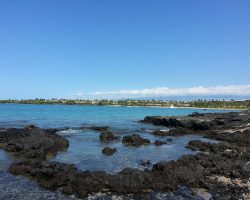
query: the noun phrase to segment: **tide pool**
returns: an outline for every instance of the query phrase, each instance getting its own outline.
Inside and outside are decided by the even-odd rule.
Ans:
[[[171,137],[173,141],[168,141],[166,145],[158,146],[154,145],[155,140],[166,141],[169,137],[159,137],[152,135],[153,131],[159,129],[167,129],[164,127],[138,123],[138,121],[142,119],[146,116],[153,115],[178,116],[191,114],[193,112],[226,112],[222,110],[181,109],[141,107],[123,107],[99,106],[40,105],[2,104],[0,104],[0,127],[13,127],[20,128],[32,124],[43,128],[68,127],[70,128],[57,133],[68,139],[69,143],[69,148],[64,152],[60,152],[54,157],[50,158],[50,161],[55,161],[75,164],[80,170],[101,171],[105,171],[112,174],[116,173],[127,167],[141,169],[150,168],[153,166],[143,166],[140,164],[141,160],[150,160],[152,164],[162,161],[176,160],[184,155],[198,153],[185,148],[185,147],[190,140],[195,140],[199,139],[204,141],[217,142],[206,139],[201,136],[192,134],[191,132],[184,136],[178,137]],[[41,188],[36,184],[26,178],[12,176],[7,171],[9,164],[16,159],[9,154],[0,149],[0,177],[1,181],[0,185],[1,195],[10,199],[14,199],[18,196],[28,200],[31,196],[35,199],[41,199],[49,197],[57,197],[63,199],[75,199],[75,197],[64,197],[61,193],[47,191]],[[120,138],[120,140],[109,143],[100,142],[99,138],[100,132],[82,128],[92,126],[108,126],[110,131]],[[140,134],[141,137],[149,139],[151,143],[150,145],[135,147],[128,147],[123,145],[121,141],[122,137],[133,134]],[[117,152],[112,156],[106,156],[102,154],[102,148],[107,147],[117,148]],[[26,190],[31,190],[37,193],[37,195],[27,194]]]

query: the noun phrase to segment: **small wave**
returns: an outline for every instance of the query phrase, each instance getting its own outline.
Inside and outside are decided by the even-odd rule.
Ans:
[[[68,129],[66,130],[58,131],[57,134],[64,134],[62,135],[67,134],[77,134],[81,132],[82,132],[82,130],[76,129]]]
[[[162,128],[164,129],[160,129],[160,131],[164,132],[168,132],[170,130],[168,129]]]
[[[147,129],[143,130],[146,132],[153,133],[155,131],[153,130]]]

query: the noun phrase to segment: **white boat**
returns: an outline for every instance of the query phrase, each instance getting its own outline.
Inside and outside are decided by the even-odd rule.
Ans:
[[[174,105],[170,105],[169,108],[173,109],[174,107],[175,109]]]

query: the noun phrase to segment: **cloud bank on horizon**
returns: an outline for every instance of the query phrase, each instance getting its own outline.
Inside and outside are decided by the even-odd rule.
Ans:
[[[91,97],[102,98],[144,98],[151,97],[149,98],[160,97],[167,97],[188,96],[212,96],[227,95],[242,96],[246,96],[250,95],[250,84],[248,85],[235,85],[221,86],[223,85],[209,87],[205,87],[201,86],[185,88],[176,88],[162,87],[152,88],[137,90],[133,89],[123,90],[112,91],[102,92],[95,92],[89,95],[93,96]],[[83,96],[83,93],[79,93],[78,96]]]

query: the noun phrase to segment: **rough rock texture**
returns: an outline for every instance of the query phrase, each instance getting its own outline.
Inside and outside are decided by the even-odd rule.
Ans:
[[[186,128],[178,127],[179,128],[174,128],[169,130],[167,134],[167,136],[179,136],[191,134],[197,133],[197,130],[196,132],[192,130],[190,130]]]
[[[118,137],[114,136],[112,132],[108,131],[103,131],[100,135],[100,140],[103,142],[108,142],[113,141],[118,139]]]
[[[161,146],[162,145],[167,144],[167,142],[159,140],[156,140],[154,144],[157,146]]]
[[[24,128],[26,129],[32,129],[39,128],[37,126],[33,125],[29,125]]]
[[[215,144],[199,141],[190,141],[187,146],[187,148],[204,152],[206,154],[199,154],[196,156],[188,156],[189,160],[186,164],[187,168],[183,169],[183,171],[187,170],[192,167],[187,166],[197,163],[193,167],[195,174],[187,171],[185,173],[190,174],[194,177],[201,174],[203,176],[196,179],[202,180],[202,182],[197,185],[191,185],[184,180],[182,181],[186,186],[193,187],[202,187],[207,189],[213,193],[213,199],[238,199],[247,196],[249,197],[249,191],[250,187],[241,186],[234,184],[223,184],[215,180],[211,181],[209,177],[215,174],[229,178],[234,183],[237,178],[243,181],[245,181],[250,178],[249,168],[250,152],[250,111],[244,111],[240,112],[217,113],[209,113],[201,114],[196,112],[186,117],[156,117],[158,116],[147,117],[141,122],[146,123],[152,123],[156,125],[163,125],[168,127],[172,127],[167,134],[169,136],[176,136],[192,134],[198,134],[213,139],[221,141],[220,143]],[[184,157],[175,162],[178,165],[172,168],[177,169],[181,161],[184,162]],[[193,177],[187,177],[190,182]],[[175,124],[169,122],[177,121]],[[175,172],[178,174],[179,169]],[[198,170],[202,168],[202,172]],[[244,193],[248,193],[248,195],[243,194]]]
[[[203,151],[203,152],[216,153],[223,152],[228,152],[233,153],[232,146],[235,152],[238,148],[237,146],[233,146],[226,142],[222,142],[218,144],[214,144],[207,142],[203,142],[199,140],[191,140],[186,147],[187,148],[194,150]]]
[[[130,135],[123,137],[122,142],[124,145],[129,146],[136,146],[136,147],[138,146],[150,144],[150,140],[142,138],[139,134],[132,134],[134,135]]]
[[[28,174],[39,182],[40,185],[48,189],[54,190],[60,188],[62,188],[63,192],[69,194],[73,192],[73,184],[72,184],[78,174],[77,168],[73,165],[54,162],[40,161],[23,161],[25,162],[16,163],[12,164],[9,169],[10,172],[15,175],[24,175]]]
[[[91,126],[86,128],[97,131],[108,131],[109,127],[107,126]]]
[[[31,126],[21,129],[0,129],[0,142],[3,149],[10,152],[14,152],[22,154],[26,158],[45,159],[48,154],[54,154],[59,151],[66,149],[69,145],[67,140],[63,137],[56,134],[57,129],[42,129]]]
[[[182,131],[175,132],[172,128],[172,135],[197,134],[202,134],[207,137],[219,140],[221,143],[213,144],[195,140],[188,143],[187,148],[202,151],[196,155],[187,155],[182,157],[176,161],[165,162],[161,162],[154,164],[152,170],[147,169],[144,171],[128,168],[115,175],[111,175],[104,172],[92,172],[88,171],[84,172],[78,171],[74,165],[58,163],[51,163],[40,160],[36,161],[29,159],[26,161],[12,164],[9,169],[10,172],[17,175],[23,175],[31,177],[44,187],[53,190],[60,189],[67,194],[75,194],[81,197],[86,197],[90,194],[103,191],[109,191],[113,193],[123,194],[127,194],[131,193],[140,195],[152,191],[169,191],[176,190],[181,184],[190,188],[204,188],[212,194],[212,199],[243,199],[249,197],[250,187],[248,183],[250,178],[250,112],[242,112],[238,113],[208,114],[198,115],[197,113],[192,116],[174,118],[162,117],[167,120],[157,119],[160,117],[152,118],[154,123],[161,125],[161,121],[169,127],[176,127]],[[142,138],[138,135],[123,137],[124,144],[135,146],[151,142]],[[11,134],[6,134],[6,129],[0,131],[0,141],[5,144],[12,138],[18,137]],[[27,131],[23,131],[24,135],[20,138],[26,138]],[[43,134],[47,132],[40,130]],[[203,130],[206,126],[207,130]],[[151,121],[151,118],[146,120]],[[36,139],[41,137],[34,137]]]
[[[157,130],[155,132],[154,130],[152,134],[156,136],[165,136],[169,134],[165,131]]]
[[[243,111],[239,113],[238,112],[218,113],[204,113],[200,114],[196,112],[188,116],[175,117],[163,116],[148,116],[144,118],[145,119],[140,121],[143,123],[151,123],[155,125],[160,125],[168,127],[179,128],[183,128],[190,131],[191,130],[196,131],[211,130],[216,129],[225,130],[225,129],[239,126],[246,125],[250,122],[249,119],[249,111]]]
[[[139,164],[143,166],[150,166],[152,164],[150,160],[145,160],[143,159],[139,161]]]
[[[152,116],[148,116],[144,118],[145,119],[140,122],[147,123],[151,123],[155,125],[163,125],[169,127],[181,127],[182,125],[182,124],[179,120],[172,117],[164,117]]]
[[[204,114],[197,112],[192,112],[194,113],[187,115],[190,117],[199,117],[204,116]]]
[[[60,188],[63,192],[67,194],[71,194],[76,193],[80,197],[85,197],[89,194],[102,191],[109,191],[122,194],[135,193],[145,193],[147,188],[147,184],[151,181],[151,177],[146,173],[142,171],[135,169],[130,169],[128,168],[115,175],[111,175],[104,172],[78,172],[74,166],[55,162],[51,163],[46,161],[40,162],[36,162],[32,161],[28,162],[15,163],[10,166],[9,170],[12,174],[19,175],[24,175],[29,174],[33,179],[37,180],[40,185],[48,189],[54,190]]]
[[[25,162],[12,164],[10,168],[10,172],[17,175],[24,175],[28,174],[38,181],[40,185],[49,189],[55,189],[62,188],[62,191],[68,194],[76,193],[79,197],[85,197],[89,194],[105,190],[121,194],[136,193],[145,193],[150,190],[159,191],[166,191],[175,190],[180,185],[184,185],[193,188],[204,188],[210,191],[218,190],[217,188],[218,182],[210,177],[213,175],[224,176],[232,179],[237,178],[245,179],[249,178],[250,167],[247,163],[250,155],[249,150],[240,156],[237,154],[225,154],[224,152],[217,154],[203,154],[184,156],[180,159],[176,161],[165,162],[161,162],[154,165],[152,170],[141,171],[134,169],[126,169],[115,175],[110,175],[103,172],[77,172],[76,168],[72,165],[68,165],[59,163],[37,162]],[[239,192],[237,193],[231,192],[230,194],[232,198],[237,199],[244,193]],[[228,187],[223,187],[221,193],[228,189]],[[246,191],[246,188],[242,188],[241,191]],[[232,184],[230,188],[235,188]]]
[[[117,150],[116,148],[105,147],[102,151],[102,153],[108,156],[110,156],[114,154]]]

